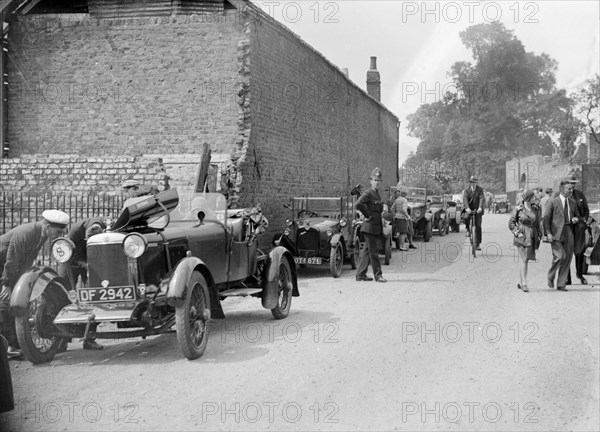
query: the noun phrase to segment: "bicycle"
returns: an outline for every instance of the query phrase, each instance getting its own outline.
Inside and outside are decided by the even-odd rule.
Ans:
[[[469,221],[469,229],[468,229],[470,245],[471,249],[471,253],[474,258],[476,257],[477,244],[477,231],[474,226],[475,225],[475,221],[473,217],[474,213],[470,213],[472,214],[467,214],[465,217],[465,221]]]

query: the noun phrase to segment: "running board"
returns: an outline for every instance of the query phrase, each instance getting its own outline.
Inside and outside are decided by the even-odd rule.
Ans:
[[[256,294],[262,292],[262,288],[238,288],[234,289],[229,289],[225,291],[219,293],[220,296],[248,296],[254,294]]]

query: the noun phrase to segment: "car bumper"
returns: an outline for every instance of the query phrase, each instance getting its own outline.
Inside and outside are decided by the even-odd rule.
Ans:
[[[135,310],[140,301],[132,301],[130,302],[107,303],[99,304],[73,304],[65,306],[57,315],[54,320],[54,324],[85,324],[93,316],[93,322],[106,322],[131,321]]]

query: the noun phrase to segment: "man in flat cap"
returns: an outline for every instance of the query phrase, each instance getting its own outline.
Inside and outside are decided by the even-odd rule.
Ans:
[[[359,260],[356,272],[356,281],[371,281],[374,279],[367,276],[367,270],[370,262],[373,270],[374,277],[377,282],[388,282],[382,275],[381,265],[379,259],[379,252],[377,244],[377,240],[383,236],[383,224],[382,220],[383,204],[378,191],[382,181],[382,173],[380,168],[375,168],[371,173],[371,186],[363,192],[357,201],[356,206],[356,210],[361,212],[364,216],[364,220],[361,227],[361,232],[365,240],[360,251]]]
[[[59,210],[47,210],[42,213],[42,219],[37,222],[32,222],[20,225],[0,236],[0,268],[1,274],[0,281],[1,285],[0,298],[0,331],[7,339],[9,343],[9,355],[18,356],[20,352],[16,338],[13,320],[9,313],[9,305],[12,289],[22,274],[31,268],[40,250],[47,241],[52,241],[62,235],[69,222],[69,215]]]
[[[481,227],[482,221],[482,217],[484,213],[485,197],[483,189],[478,185],[479,179],[475,176],[470,176],[469,185],[463,192],[463,202],[465,206],[466,218],[465,217],[466,235],[469,236],[469,229],[472,218],[474,221],[477,240],[476,249],[481,250],[480,245],[482,238],[482,232]]]
[[[153,186],[142,184],[138,180],[130,178],[124,181],[121,186],[125,193],[127,199],[136,198],[141,196],[152,195],[158,193],[158,190]]]
[[[68,280],[70,285],[71,289],[75,289],[79,278],[84,286],[87,282],[87,270],[88,266],[87,259],[87,239],[97,234],[104,232],[106,228],[104,218],[98,217],[93,217],[78,222],[72,226],[67,236],[75,245],[73,256],[69,262],[59,264],[57,272],[60,276]],[[100,350],[104,347],[97,343],[94,338],[88,337],[83,342],[83,348],[91,350]],[[94,324],[91,330],[95,331],[97,324]]]

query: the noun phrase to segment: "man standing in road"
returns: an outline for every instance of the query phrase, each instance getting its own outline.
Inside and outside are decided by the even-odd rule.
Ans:
[[[87,259],[87,239],[92,236],[103,232],[106,228],[104,219],[100,217],[94,217],[78,222],[72,226],[69,232],[68,237],[75,245],[73,256],[69,262],[59,264],[57,272],[60,276],[68,280],[70,285],[71,289],[75,290],[79,278],[81,278],[82,284],[86,284],[87,280],[87,270],[88,266]],[[103,346],[97,343],[94,338],[88,337],[83,342],[83,348],[89,350],[102,350]],[[93,324],[91,330],[95,332],[98,324]]]
[[[51,242],[62,234],[69,222],[69,215],[59,210],[45,210],[40,221],[23,224],[12,229],[0,237],[0,269],[1,273],[0,310],[0,333],[4,335],[9,343],[9,356],[16,357],[21,355],[15,333],[14,320],[9,313],[10,300],[13,288],[22,274],[31,268],[40,250],[47,241]]]
[[[477,244],[476,246],[477,250],[481,250],[480,246],[482,239],[482,230],[481,232],[482,217],[484,213],[485,198],[483,189],[478,184],[478,178],[475,176],[471,176],[469,181],[470,185],[464,190],[463,201],[467,215],[465,219],[465,224],[467,232],[466,235],[469,236],[469,230],[471,219],[474,220],[477,240]]]
[[[551,267],[548,273],[548,284],[549,288],[554,288],[554,283],[555,277],[558,271],[557,285],[557,289],[561,291],[567,291],[566,287],[569,271],[570,264],[573,256],[573,232],[572,225],[578,222],[578,210],[575,201],[571,198],[573,189],[573,185],[567,181],[560,182],[560,192],[559,196],[550,199],[547,204],[543,221],[544,229],[547,235],[547,238],[551,245],[553,258]]]
[[[356,272],[356,281],[370,281],[374,279],[367,276],[367,270],[370,262],[373,270],[374,277],[377,282],[387,282],[382,273],[377,244],[377,240],[383,236],[382,219],[383,203],[378,191],[382,181],[382,173],[380,168],[374,168],[371,174],[371,187],[365,190],[356,203],[356,210],[361,212],[364,216],[364,220],[361,227],[361,232],[364,238],[364,242],[360,251],[359,260]]]
[[[587,222],[589,218],[589,208],[586,197],[583,192],[575,187],[579,182],[575,175],[566,180],[573,185],[573,193],[572,197],[576,204],[580,219],[579,222],[573,225],[574,245],[574,251],[576,270],[576,275],[583,285],[587,285],[587,281],[583,275],[583,266],[585,258],[584,254],[586,247],[586,240]],[[567,284],[571,283],[570,270]]]

